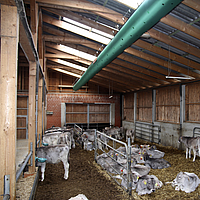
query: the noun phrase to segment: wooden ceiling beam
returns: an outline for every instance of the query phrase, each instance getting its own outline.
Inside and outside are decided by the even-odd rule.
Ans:
[[[135,78],[132,76],[119,73],[118,74],[116,70],[108,69],[105,68],[105,69],[99,72],[98,75],[102,76],[106,78],[110,78],[112,80],[116,82],[123,83],[125,85],[130,86],[130,84],[131,82],[131,85],[135,85],[140,86],[140,85],[144,86],[148,85],[152,87],[152,86],[150,82],[146,82],[143,80],[142,80],[139,82],[138,83],[139,80]],[[58,59],[50,59],[50,61],[52,61],[56,63],[58,66],[58,64],[62,66],[65,66],[66,68],[70,68],[70,72],[72,68],[65,65],[60,64],[58,61]],[[120,75],[120,79],[118,78]],[[135,83],[134,83],[136,80],[137,82]],[[155,87],[155,84],[154,85]]]
[[[110,63],[112,64],[107,65],[107,67],[106,68],[103,68],[102,70],[107,69],[107,68],[108,67],[111,68],[111,69],[120,71],[122,73],[128,74],[133,76],[138,77],[144,80],[146,80],[157,84],[154,85],[167,84],[169,84],[169,82],[157,79],[147,75],[134,71],[129,68],[124,68],[123,66],[114,64]],[[49,54],[47,55],[51,55],[47,57],[52,58],[61,58],[72,59],[76,61],[81,63],[86,64],[89,66],[91,63],[91,61],[88,61],[84,59],[76,57],[66,53],[62,53],[60,57],[59,55],[60,55],[59,51],[51,48],[47,47],[47,50],[56,54]]]
[[[170,25],[170,23],[174,22],[174,27],[188,34],[190,34],[195,37],[198,38],[200,38],[199,33],[200,31],[196,28],[177,19],[169,15],[168,15],[160,20],[164,23],[166,23],[166,21],[168,21],[168,25]],[[195,69],[200,70],[200,66],[198,63],[191,60],[185,58],[176,54],[170,53],[172,56],[170,59],[185,65],[188,66],[189,66]],[[151,49],[153,52],[163,56],[167,58],[168,58],[169,55],[169,52],[165,50],[161,50],[161,48],[155,47],[154,45],[154,52],[151,46],[151,48]],[[140,46],[139,44],[141,43],[145,44],[144,43],[148,46],[152,45],[139,39],[133,45]],[[84,24],[85,24],[84,19],[82,20],[81,18],[81,22]],[[182,46],[181,49],[182,50],[184,51],[184,49]],[[188,27],[186,29],[182,28],[184,27]],[[183,42],[181,46],[185,44]],[[144,44],[142,48],[144,48],[145,50]],[[145,48],[148,50],[150,49],[150,48]],[[157,52],[155,49],[157,48]],[[78,21],[78,18],[77,19]],[[95,25],[95,22],[94,23]],[[164,52],[166,53],[163,53]]]
[[[20,19],[19,24],[19,39],[20,45],[26,57],[29,61],[35,61],[35,57],[30,44],[26,34],[26,32],[22,23]]]
[[[138,65],[144,66],[148,65],[148,69],[150,66],[152,70],[163,74],[168,75],[168,61],[165,61],[163,60],[142,52],[129,47],[124,51],[131,54],[144,59],[162,66],[166,68],[162,68],[160,67],[135,58],[133,59],[132,57],[128,60],[124,58],[128,56],[124,54],[122,54],[117,57],[123,59]],[[178,72],[178,73],[182,73],[188,75],[188,70],[184,68],[177,65],[171,63],[171,69]],[[51,17],[46,17],[45,20],[46,22],[62,28],[64,26],[57,20],[49,18]],[[190,71],[190,76],[197,78],[200,78],[200,75],[194,72]],[[84,44],[87,46],[90,44]],[[150,31],[153,32],[153,29]],[[174,75],[176,74],[172,74],[170,75]],[[81,46],[80,48],[82,48]],[[91,46],[90,47],[91,49]]]
[[[198,11],[199,13],[200,11],[200,2],[196,0],[183,0],[185,1],[181,2],[189,7],[193,8],[193,9]]]
[[[43,3],[42,6],[51,7],[53,7],[50,5],[54,5],[55,7],[63,10],[70,10],[70,8],[80,9],[82,10],[86,10],[96,14],[110,20],[115,22],[119,24],[123,24],[126,22],[124,16],[121,14],[110,9],[106,8],[106,7],[91,3],[73,0],[63,1],[65,0],[56,0],[58,1],[52,0],[37,0],[40,6],[41,4],[39,3]],[[59,7],[60,5],[60,8]]]
[[[175,71],[183,74],[188,75],[188,69],[184,68],[172,63],[171,62],[169,67],[169,62],[159,58],[155,58],[155,57],[141,51],[139,51],[135,49],[129,47],[124,51],[126,52],[141,58],[145,60],[147,60],[153,63],[155,63],[161,66],[164,66],[166,69],[164,74],[166,74],[168,72],[168,68]],[[190,76],[191,76],[195,78],[200,78],[200,74],[194,72],[190,70]],[[159,70],[164,72],[163,68],[162,70]],[[121,57],[123,55],[122,53]],[[155,70],[158,71],[158,70],[159,69]]]
[[[167,16],[163,17],[160,21],[164,23],[181,31],[198,39],[200,39],[200,31],[199,29],[176,18],[170,15],[165,15]]]
[[[14,0],[0,0],[0,4],[4,5],[15,6],[16,6],[16,4]]]
[[[176,48],[181,50],[185,52],[195,56],[199,58],[200,58],[200,49],[198,49],[188,44],[184,43],[183,42],[176,39],[172,37],[157,31],[153,29],[149,30],[148,32],[152,38],[153,38],[160,41],[165,43]]]
[[[117,33],[116,29],[110,28],[112,27],[107,27],[87,18],[77,14],[68,10],[64,10],[52,9],[50,8],[48,9],[42,8],[47,11],[55,14],[59,16],[66,17],[73,20],[81,23],[85,25],[96,29],[102,31],[111,35],[115,35]]]
[[[166,50],[158,46],[141,40],[138,40],[133,44],[139,47],[143,48],[144,51],[147,50],[155,53],[164,57],[169,58],[169,52],[170,54],[170,59],[177,62],[193,68],[199,70],[200,70],[200,64],[194,61],[188,59],[182,56],[179,56],[179,55],[172,52],[168,50]]]
[[[88,2],[83,2],[79,0],[80,1],[76,0],[55,0],[57,1],[53,0],[37,0],[37,3],[44,3],[49,4],[62,6],[64,10],[64,7],[69,8],[67,9],[72,8],[77,8],[85,10],[88,10],[93,12],[94,11],[98,12],[107,13],[115,15],[120,15],[120,14],[112,10],[100,5],[95,4]]]
[[[48,68],[52,69],[57,68],[62,69],[67,71],[72,72],[76,74],[81,75],[81,72],[78,70],[73,69],[69,67],[58,64],[59,65],[53,65],[48,63],[47,66]],[[89,81],[94,82],[107,88],[109,87],[109,84],[105,82],[111,81],[109,79],[105,79],[105,78],[99,75],[97,75],[92,79]],[[128,87],[124,85],[119,85],[119,83],[115,82],[113,82],[113,86],[112,84],[113,90],[120,92],[124,92],[124,89],[126,89],[126,90],[130,89],[130,86]]]
[[[153,77],[158,79],[158,83],[160,79],[167,82],[166,83],[172,82],[176,82],[176,80],[170,79],[166,80],[165,76],[154,72],[155,70],[155,66],[153,65],[147,64],[147,63],[134,58],[134,60],[131,56],[125,55],[124,54],[124,59],[128,61],[133,63],[133,61],[137,62],[135,64],[142,65],[144,68],[139,67],[130,63],[128,63],[124,61],[117,59],[113,60],[111,64],[114,63],[118,65],[124,66],[132,70],[136,71],[140,73],[144,73],[143,79],[144,77],[144,79],[148,76]],[[52,44],[49,43],[45,44],[49,47],[56,49],[60,51],[64,51],[63,50],[62,46],[51,43]],[[147,68],[147,70],[143,69],[146,68]],[[153,71],[149,71],[149,69],[151,70]],[[167,76],[167,71],[166,74]],[[174,75],[173,72],[172,74]],[[138,63],[139,61],[139,64]]]

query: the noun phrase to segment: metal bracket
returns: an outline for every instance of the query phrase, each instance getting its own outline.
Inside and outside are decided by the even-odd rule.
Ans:
[[[5,175],[4,178],[4,193],[5,194],[1,195],[0,196],[3,196],[3,200],[6,199],[4,200],[9,200],[10,198],[10,175]]]

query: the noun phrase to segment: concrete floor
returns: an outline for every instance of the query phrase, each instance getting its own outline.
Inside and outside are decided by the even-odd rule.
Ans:
[[[16,173],[20,167],[21,163],[22,164],[29,153],[28,143],[28,139],[18,139],[17,142],[16,147],[17,147],[16,151],[17,149],[16,154]]]

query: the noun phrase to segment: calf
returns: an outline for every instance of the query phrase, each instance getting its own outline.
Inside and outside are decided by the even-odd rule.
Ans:
[[[180,174],[179,172],[174,180],[173,179],[172,186],[174,187],[176,186],[175,190],[181,190],[187,192],[185,193],[189,193],[195,191],[195,190],[199,184],[200,182],[200,180],[196,174],[192,173],[184,172],[180,172]]]
[[[163,183],[160,181],[158,179],[155,175],[147,175],[140,177],[137,184],[136,192],[138,192],[138,195],[149,194],[155,191],[155,189],[157,189],[161,187],[162,187]]]
[[[94,132],[87,130],[87,132],[83,132],[83,134],[81,136],[82,143],[84,150],[87,150],[87,147],[88,143],[92,143],[93,145],[95,138],[95,132]]]
[[[109,139],[110,138],[108,138],[102,134],[97,134],[98,139],[97,142],[98,148],[102,150],[103,149],[104,149],[108,150],[107,143],[108,145]]]
[[[155,158],[150,158],[147,154],[145,157],[145,166],[148,166],[152,168],[153,169],[161,169],[171,167],[171,164],[169,162],[162,158],[159,159]]]
[[[138,181],[136,191],[138,194],[139,195],[149,194],[155,191],[155,187],[156,181],[155,183],[154,177],[153,179],[150,175],[147,175],[140,177]]]
[[[131,169],[132,172],[137,172],[137,173],[141,175],[139,176],[143,176],[148,174],[151,168],[148,166],[146,166],[137,164],[131,167]]]
[[[146,152],[149,156],[151,158],[160,158],[164,157],[165,153],[158,150],[147,150]]]
[[[130,180],[132,184],[132,189],[136,189],[137,183],[139,179],[140,176],[141,175],[136,172],[132,172],[130,175]],[[118,178],[122,180],[121,182],[121,186],[122,186],[127,189],[127,170],[123,170],[123,172],[121,176],[119,175],[116,177],[114,178]]]
[[[62,145],[53,146],[39,147],[37,150],[36,157],[37,162],[37,166],[41,166],[42,177],[41,181],[45,180],[44,179],[44,175],[46,164],[47,163],[54,163],[52,164],[59,163],[61,160],[63,163],[65,172],[64,177],[64,179],[68,179],[69,167],[69,147],[66,145],[60,144]],[[40,159],[46,159],[46,161],[44,162],[40,162],[39,163]]]
[[[68,200],[88,200],[88,199],[84,194],[80,194],[74,197],[72,197]]]
[[[71,133],[69,132],[58,132],[54,133],[46,134],[43,136],[43,144],[47,144],[51,146],[53,145],[62,144],[67,144],[70,148],[71,150],[71,143],[72,145],[71,137]]]
[[[199,141],[199,137],[185,137],[181,136],[178,141],[179,143],[181,142],[185,145],[186,149],[186,160],[188,157],[188,149],[189,151],[189,158],[191,158],[191,149],[193,149],[194,156],[193,161],[194,162],[196,157],[197,151],[198,150],[200,150]]]
[[[134,143],[134,139],[135,133],[134,129],[127,129],[126,134],[126,142],[128,142],[128,139],[130,136],[132,143]]]
[[[51,146],[52,145],[57,145],[58,144],[58,140],[59,136],[60,133],[52,133],[48,135],[44,135],[43,138],[43,144],[47,144]]]

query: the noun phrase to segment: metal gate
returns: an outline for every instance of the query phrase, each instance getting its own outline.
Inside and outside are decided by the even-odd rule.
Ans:
[[[200,127],[194,127],[193,132],[193,137],[199,137],[200,135]]]
[[[122,187],[122,188],[128,192],[130,196],[132,191],[131,172],[131,152],[130,137],[128,141],[128,147],[127,144],[111,137],[99,131],[95,130],[95,160],[97,163],[97,156],[98,156],[102,153],[106,153],[113,161],[120,165],[122,164],[116,161],[113,157],[108,154],[109,150],[113,150],[114,152],[119,154],[125,158],[127,163],[125,168],[127,171],[127,189]],[[125,147],[126,151],[126,154],[121,153],[121,152],[116,149],[116,146],[117,142],[120,146]],[[117,180],[116,176],[113,176],[110,172],[105,169],[106,171],[110,176],[117,184],[121,186],[121,183]],[[110,140],[109,144],[107,144],[98,138],[101,136],[102,136]],[[107,146],[108,148],[109,149],[105,151],[105,150],[99,148],[98,143],[100,143]],[[110,165],[111,168],[115,171],[117,175],[121,176],[121,174]],[[110,164],[108,163],[107,163],[108,165]],[[122,176],[121,178],[123,178]]]
[[[135,124],[135,133],[137,138],[159,144],[161,140],[160,141],[160,137],[161,127],[159,125],[155,125],[151,123],[140,122],[136,121]]]

